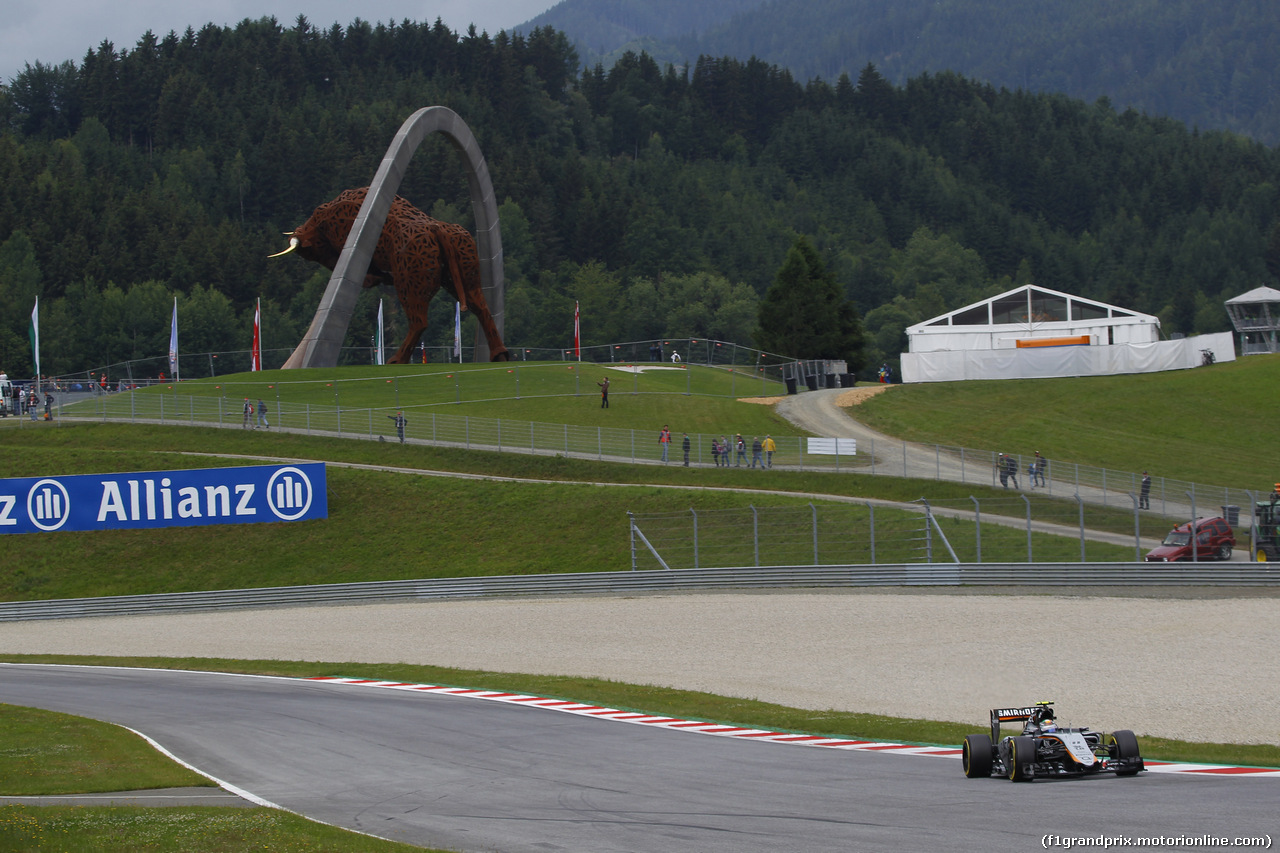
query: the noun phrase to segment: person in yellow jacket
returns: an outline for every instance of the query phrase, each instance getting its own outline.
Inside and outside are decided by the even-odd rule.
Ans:
[[[765,467],[772,468],[772,456],[776,448],[776,444],[769,434],[766,436],[762,444],[766,459],[766,463]]]

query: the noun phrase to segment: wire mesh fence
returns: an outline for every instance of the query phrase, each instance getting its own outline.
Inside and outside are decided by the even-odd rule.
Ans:
[[[843,472],[943,481],[1002,488],[1008,493],[1013,515],[1023,515],[1022,501],[1048,497],[1079,501],[1082,513],[1095,506],[1162,520],[1222,515],[1247,535],[1258,492],[1152,476],[1145,491],[1142,474],[1039,458],[1037,477],[1007,476],[1008,459],[1025,458],[1020,471],[1038,457],[880,439],[862,441],[794,436],[742,436],[726,431],[720,434],[690,433],[687,463],[691,468],[727,467],[758,472],[764,478],[773,470]],[[404,441],[431,445],[673,466],[686,465],[682,434],[677,433],[665,451],[656,431],[548,423],[448,414],[428,406],[347,407],[340,405],[341,383],[331,382],[335,405],[292,402],[276,388],[266,420],[271,428],[374,440],[400,440],[396,412],[405,412]],[[240,389],[228,385],[221,396],[149,392],[62,394],[53,416],[87,419],[250,427],[263,426],[257,412],[246,419]],[[465,391],[466,372],[377,381],[398,384],[391,401],[431,396],[466,400],[475,396]],[[512,394],[573,393],[576,384],[560,385],[526,373],[522,380],[511,367]],[[429,389],[426,384],[441,382],[448,387]],[[571,378],[555,381],[578,383],[576,369]],[[250,404],[261,403],[255,393]],[[1062,523],[1077,524],[1077,517]]]
[[[1077,501],[1075,507],[1054,501],[1028,502],[998,499],[982,502],[972,497],[968,503],[938,503],[922,500],[912,510],[866,502],[860,504],[752,507],[733,509],[630,514],[632,570],[937,563],[1139,562],[1152,537],[1167,531],[1167,520],[1133,511],[1133,534],[1116,531],[1127,522],[1122,513]]]

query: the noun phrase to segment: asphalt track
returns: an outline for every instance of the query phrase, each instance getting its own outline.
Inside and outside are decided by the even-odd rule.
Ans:
[[[1024,851],[1042,848],[1044,836],[1258,836],[1274,831],[1277,788],[1272,780],[1144,775],[1130,780],[1107,777],[1016,785],[1002,780],[966,780],[956,759],[833,751],[691,734],[460,697],[363,689],[297,680],[152,670],[4,665],[0,667],[0,701],[92,716],[138,729],[187,763],[240,790],[317,820],[418,845],[503,853],[726,851]]]

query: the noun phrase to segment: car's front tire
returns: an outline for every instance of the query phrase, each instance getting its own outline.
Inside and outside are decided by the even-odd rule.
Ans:
[[[962,759],[965,776],[969,778],[989,778],[993,767],[993,760],[992,743],[990,737],[984,734],[971,734],[964,738]]]
[[[1008,780],[1015,782],[1028,782],[1033,777],[1025,770],[1025,765],[1035,763],[1035,739],[1030,737],[1014,737],[1009,740],[1009,748],[1006,772]]]
[[[1135,776],[1141,770],[1139,745],[1135,735],[1131,730],[1118,730],[1109,735],[1107,743],[1109,752],[1113,758],[1138,760],[1133,762],[1136,766],[1116,770],[1116,776]]]

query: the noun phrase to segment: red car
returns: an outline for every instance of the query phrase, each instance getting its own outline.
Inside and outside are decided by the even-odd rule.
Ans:
[[[1229,560],[1236,542],[1232,529],[1223,517],[1199,518],[1195,523],[1196,535],[1196,560]],[[1185,523],[1176,527],[1166,536],[1161,545],[1148,553],[1144,560],[1151,562],[1189,561],[1193,559],[1190,533],[1191,523]]]

